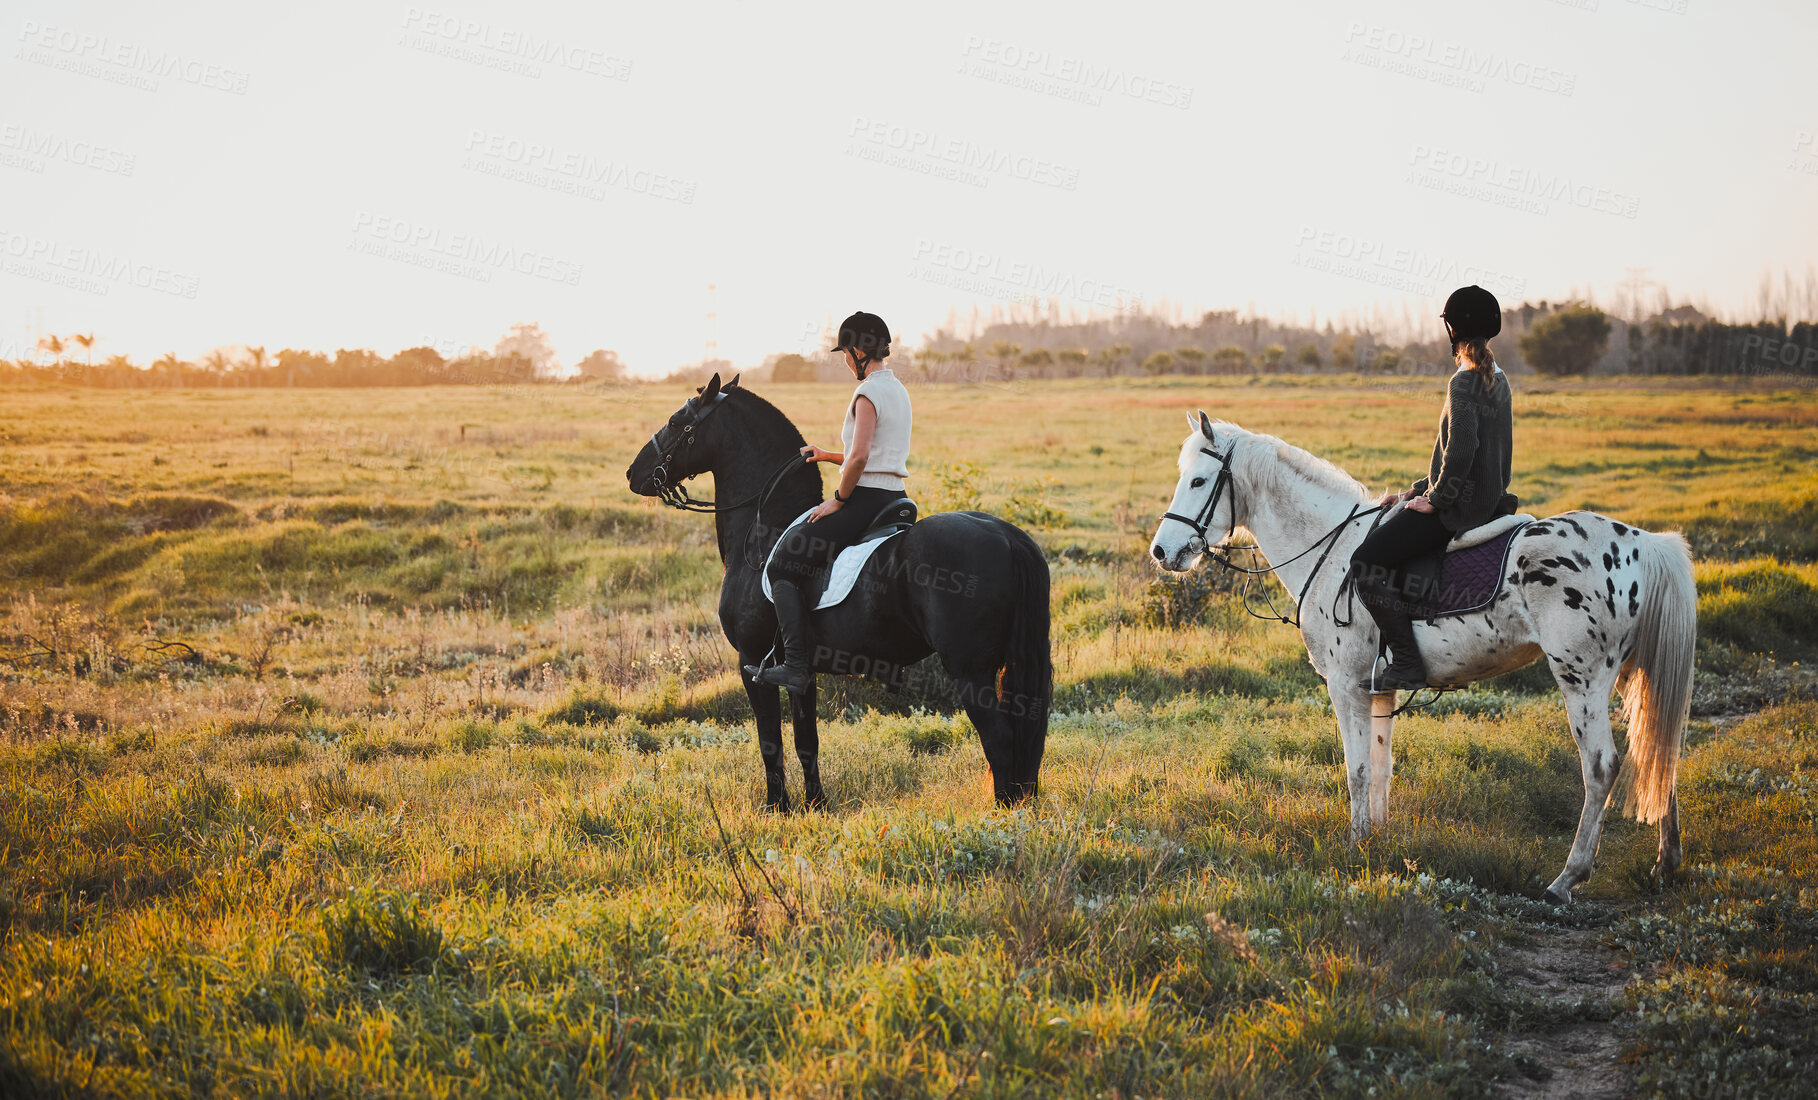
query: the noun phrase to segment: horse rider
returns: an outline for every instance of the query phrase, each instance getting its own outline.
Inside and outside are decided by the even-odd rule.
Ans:
[[[884,363],[890,355],[891,334],[881,317],[861,310],[842,322],[834,351],[840,351],[858,383],[847,405],[841,431],[842,451],[831,451],[809,444],[800,451],[809,462],[831,462],[840,465],[835,493],[784,534],[766,569],[782,639],[782,662],[764,667],[746,666],[745,672],[755,680],[805,694],[814,686],[807,650],[807,610],[803,589],[809,578],[865,532],[886,505],[903,496],[912,429],[912,410],[908,391]]]
[[[1379,524],[1353,553],[1351,564],[1357,595],[1369,611],[1392,658],[1387,666],[1362,685],[1373,693],[1428,687],[1426,668],[1416,645],[1412,620],[1419,593],[1407,592],[1401,578],[1405,566],[1442,548],[1456,535],[1486,522],[1508,508],[1503,499],[1511,479],[1512,413],[1510,384],[1488,348],[1488,340],[1501,332],[1501,310],[1494,295],[1474,284],[1452,292],[1442,312],[1457,369],[1451,381],[1427,475],[1405,492],[1387,492],[1377,503],[1385,509],[1401,501],[1406,505]]]

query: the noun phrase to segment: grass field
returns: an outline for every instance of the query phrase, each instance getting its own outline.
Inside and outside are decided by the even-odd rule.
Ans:
[[[1352,849],[1334,723],[1293,630],[1251,620],[1218,577],[1159,581],[1143,550],[1174,483],[1173,459],[1194,407],[1306,446],[1379,488],[1425,472],[1442,380],[1174,378],[917,388],[913,491],[927,511],[984,506],[1034,530],[1051,560],[1057,700],[1038,804],[999,811],[967,720],[857,682],[823,683],[826,813],[768,815],[750,718],[713,610],[720,571],[708,522],[628,494],[623,469],[684,393],[659,387],[132,393],[45,389],[0,391],[0,1095],[200,1095],[1475,1096],[1488,1091],[1765,1097],[1806,1091],[1818,1044],[1818,712],[1809,669],[1818,648],[1818,394],[1754,383],[1522,382],[1517,388],[1516,489],[1530,512],[1592,507],[1656,530],[1685,530],[1699,559],[1700,667],[1681,791],[1687,867],[1664,887],[1648,879],[1653,831],[1612,817],[1593,878],[1565,910],[1536,900],[1565,857],[1582,795],[1576,751],[1548,674],[1531,668],[1400,722],[1390,829]],[[820,444],[833,443],[845,388],[801,385],[764,389]],[[1617,1063],[1577,1079],[1571,1059]]]

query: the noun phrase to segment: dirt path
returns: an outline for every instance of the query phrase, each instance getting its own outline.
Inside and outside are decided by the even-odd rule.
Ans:
[[[1517,1023],[1504,1037],[1503,1050],[1520,1060],[1527,1075],[1503,1083],[1497,1095],[1522,1098],[1590,1098],[1615,1100],[1627,1094],[1631,1083],[1631,1069],[1619,1061],[1626,1039],[1620,1012],[1623,989],[1632,974],[1620,953],[1602,944],[1602,933],[1593,929],[1531,930],[1527,943],[1507,947],[1503,959],[1505,978],[1533,999],[1557,1009],[1556,1021],[1530,1020]]]

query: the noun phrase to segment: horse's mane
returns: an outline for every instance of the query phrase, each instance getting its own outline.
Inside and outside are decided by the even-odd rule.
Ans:
[[[798,447],[805,443],[805,438],[800,431],[782,411],[755,393],[742,387],[726,391],[727,400],[738,402],[742,409],[748,410],[753,423],[777,431],[785,441],[791,441]]]
[[[1213,421],[1215,435],[1220,429],[1235,433],[1240,443],[1246,444],[1246,454],[1257,458],[1262,451],[1275,458],[1273,462],[1250,462],[1246,464],[1254,480],[1253,491],[1271,495],[1289,492],[1292,488],[1290,478],[1342,497],[1368,497],[1368,490],[1364,485],[1341,468],[1329,461],[1271,435],[1250,431],[1228,421]],[[1181,463],[1183,469],[1204,443],[1204,436],[1196,431],[1182,448]]]

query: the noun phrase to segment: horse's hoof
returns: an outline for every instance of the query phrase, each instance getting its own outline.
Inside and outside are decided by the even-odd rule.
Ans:
[[[786,795],[779,797],[766,799],[765,807],[766,811],[781,814],[787,814],[791,812],[790,801]]]
[[[1565,906],[1570,904],[1571,900],[1569,894],[1562,894],[1557,892],[1554,888],[1550,887],[1544,892],[1543,899],[1550,904],[1557,906]]]
[[[823,812],[828,809],[828,800],[823,792],[815,792],[806,796],[804,802],[805,810]]]

